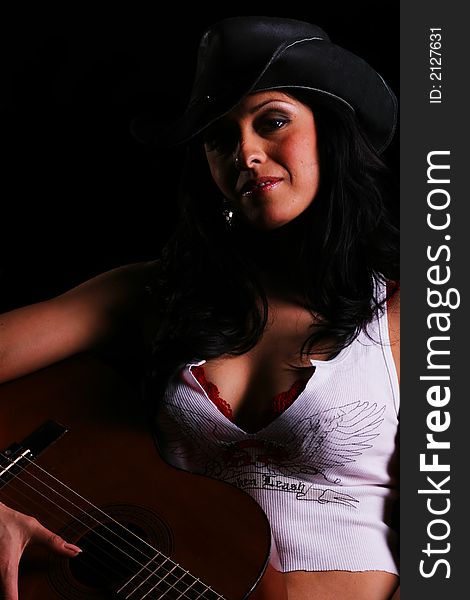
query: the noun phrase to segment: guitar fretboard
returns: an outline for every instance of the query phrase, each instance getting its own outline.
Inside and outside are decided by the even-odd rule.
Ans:
[[[179,599],[196,600],[224,600],[223,596],[219,594],[199,579],[168,558],[159,553],[144,566],[118,590],[118,596],[125,600],[158,600],[162,599],[175,600]]]

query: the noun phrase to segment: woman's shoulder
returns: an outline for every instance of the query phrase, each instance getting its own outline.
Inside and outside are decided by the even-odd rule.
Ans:
[[[101,273],[89,279],[82,284],[70,291],[73,292],[88,287],[95,290],[104,289],[109,287],[116,291],[127,289],[136,291],[143,290],[151,283],[153,277],[158,271],[160,260],[152,260],[130,263],[121,265]]]
[[[158,261],[148,261],[121,266],[100,274],[56,297],[34,304],[22,307],[0,315],[0,381],[6,381],[39,369],[78,353],[106,346],[117,347],[119,340],[142,341],[144,317],[151,310],[148,291],[154,273],[158,268]]]
[[[156,298],[152,292],[160,264],[160,260],[150,260],[122,265],[102,273],[92,278],[55,300],[73,306],[77,313],[83,311],[92,318],[102,341],[109,340],[113,346],[120,338],[127,344],[126,340],[135,343],[145,343],[146,331],[156,312],[155,308]],[[100,326],[103,330],[100,334]]]

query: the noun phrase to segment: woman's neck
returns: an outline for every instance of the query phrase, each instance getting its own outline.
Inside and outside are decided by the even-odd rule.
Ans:
[[[303,236],[293,222],[283,227],[268,231],[246,230],[240,234],[241,249],[255,266],[260,276],[261,282],[268,296],[292,300],[301,303],[306,294],[306,275],[302,257]]]

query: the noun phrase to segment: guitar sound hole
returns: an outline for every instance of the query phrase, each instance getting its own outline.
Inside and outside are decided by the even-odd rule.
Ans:
[[[105,590],[116,588],[135,574],[155,554],[147,544],[149,541],[145,534],[145,532],[131,523],[124,522],[120,524],[111,522],[96,528],[80,538],[77,543],[84,552],[69,562],[69,568],[74,578],[83,585],[94,589]]]
[[[172,551],[172,539],[171,530],[158,514],[141,506],[122,504],[113,504],[104,506],[88,513],[84,513],[59,532],[62,537],[78,545],[84,552],[68,561],[51,553],[48,574],[49,582],[60,597],[69,600],[105,600],[116,597],[115,592],[139,572],[154,556],[170,556]],[[104,513],[110,518],[103,522]]]

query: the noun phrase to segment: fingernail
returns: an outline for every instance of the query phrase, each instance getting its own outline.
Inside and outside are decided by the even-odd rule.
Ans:
[[[82,551],[80,548],[72,544],[68,543],[64,543],[64,546],[63,546],[65,549],[73,551],[77,553],[81,553]]]

